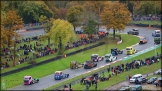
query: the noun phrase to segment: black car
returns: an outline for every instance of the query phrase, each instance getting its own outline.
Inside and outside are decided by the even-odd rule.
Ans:
[[[138,78],[139,83],[142,83],[140,84],[145,83],[146,83],[148,79],[144,77],[139,77],[141,78]]]
[[[158,77],[154,77],[150,78],[147,82],[147,84],[151,84],[155,82],[157,78]]]
[[[139,35],[139,29],[133,28],[135,29],[131,29],[134,31],[130,31],[126,33],[134,35]]]

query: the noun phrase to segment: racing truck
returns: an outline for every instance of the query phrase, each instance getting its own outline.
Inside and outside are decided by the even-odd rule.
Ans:
[[[118,57],[111,55],[113,54],[107,54],[103,57],[105,57],[105,61],[107,62],[111,62],[116,60],[117,58]]]
[[[78,63],[78,61],[71,61],[70,64],[70,68],[73,69],[82,68],[84,64]]]
[[[124,52],[122,50],[118,50],[118,48],[113,48],[111,49],[111,53],[114,57],[115,56],[119,54],[122,54]]]
[[[134,31],[130,31],[126,33],[128,34],[137,35],[139,35],[139,29],[133,28],[135,29],[131,29]]]
[[[153,34],[152,32],[152,36],[155,37],[160,37],[161,35],[161,31],[159,30],[155,30]]]
[[[101,61],[105,58],[102,56],[100,58],[98,54],[92,54],[91,56],[91,60],[95,62]]]
[[[127,55],[131,55],[137,53],[137,49],[136,51],[133,47],[127,47],[126,49],[126,53]]]
[[[161,43],[161,39],[162,35],[161,37],[154,37],[154,43],[156,44],[160,44]]]
[[[35,83],[38,83],[39,82],[39,78],[34,78],[33,80],[32,76],[24,76],[24,85],[31,85]]]
[[[61,71],[56,71],[54,74],[54,79],[56,80],[60,80],[66,78],[70,77],[69,76],[69,74],[65,74]]]
[[[97,63],[93,62],[95,61],[89,60],[88,62],[87,60],[84,66],[84,69],[90,69],[94,67],[97,67]]]

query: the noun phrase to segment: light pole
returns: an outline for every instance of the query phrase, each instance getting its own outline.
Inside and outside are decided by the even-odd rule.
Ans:
[[[155,55],[156,57],[156,43],[154,43],[154,45]]]

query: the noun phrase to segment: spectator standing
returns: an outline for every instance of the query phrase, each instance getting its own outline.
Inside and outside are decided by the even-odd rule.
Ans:
[[[70,82],[69,87],[71,90],[71,84]]]

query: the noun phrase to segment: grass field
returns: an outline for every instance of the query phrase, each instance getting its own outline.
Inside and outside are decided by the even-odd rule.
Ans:
[[[76,54],[76,55],[65,58],[54,62],[49,63],[39,66],[36,67],[31,69],[25,70],[21,72],[10,75],[3,77],[4,80],[5,78],[6,84],[6,89],[14,87],[18,85],[22,84],[23,78],[23,76],[28,75],[30,75],[34,77],[34,78],[37,77],[39,78],[49,75],[58,70],[63,70],[69,68],[69,65],[70,61],[75,60],[77,60],[79,62],[84,62],[89,59],[90,59],[91,54],[96,53],[98,53],[100,55],[105,55],[106,53],[110,53],[110,48],[115,47],[120,48],[118,49],[123,49],[128,46],[130,46],[136,44],[139,40],[139,38],[131,35],[123,34],[122,35],[123,43],[118,45],[116,45],[116,41],[112,40],[112,37],[108,39],[108,37],[104,38],[104,40],[106,43],[106,44],[99,47],[94,48],[81,53]],[[17,81],[14,81],[15,80]]]
[[[130,23],[137,24],[146,24],[157,25],[161,25],[161,22],[159,21],[133,21]]]
[[[13,61],[8,61],[8,62],[10,66],[10,68],[6,68],[3,70],[1,70],[1,73],[7,72],[13,70],[26,66],[31,64],[28,64],[28,62],[23,63],[19,65],[15,65],[17,66],[13,67]],[[31,59],[35,60],[37,63],[54,57],[58,54],[56,53],[52,54],[42,57],[38,58],[34,58],[32,53],[30,51],[29,53],[29,57],[30,55]],[[68,53],[81,49],[85,47],[92,46],[90,45],[98,44],[100,42],[104,40],[105,39],[100,39],[102,40],[99,40],[96,42],[88,44],[87,45],[74,48],[70,49],[65,51],[65,54]],[[45,44],[41,47],[43,48],[48,44],[47,40],[43,41],[40,43]],[[26,43],[28,46],[29,43],[24,42],[22,42],[22,43],[17,45],[18,49],[21,45],[24,45]],[[23,54],[23,50],[22,50],[19,52],[22,58],[25,58],[25,55],[21,55]],[[1,58],[1,62],[6,62],[6,58],[5,60],[3,55]],[[80,35],[76,35],[76,40],[79,40],[80,39]],[[31,44],[34,46],[35,41],[31,41],[30,44]],[[16,64],[18,61],[18,57],[16,57]],[[55,46],[51,46],[51,48],[55,48]],[[38,46],[40,47],[36,47],[39,48],[42,46],[40,46]]]
[[[114,85],[126,79],[126,75],[132,75],[140,73],[140,74],[144,74],[155,71],[156,70],[162,67],[161,66],[160,64],[162,63],[158,62],[160,63],[156,63],[150,66],[145,66],[139,69],[139,70],[137,69],[126,72],[123,73],[118,75],[118,77],[117,75],[118,79],[114,78],[117,76],[112,77],[110,80],[111,81],[99,82],[98,86],[98,90],[102,90],[106,88],[107,87]],[[102,68],[101,68],[92,72],[90,72],[90,73],[75,77],[76,78],[70,79],[69,80],[62,82],[64,83],[55,84],[55,85],[48,88],[46,88],[46,90],[50,90],[56,88],[65,84],[69,84],[70,82],[83,78],[81,77],[86,77],[88,75],[95,73],[99,71],[107,68],[108,67],[104,67]],[[144,59],[144,57],[149,57],[154,55],[154,50],[153,50],[151,51],[150,51],[141,55],[138,56],[125,61],[121,61],[121,63],[125,63],[124,64],[130,61],[132,61],[132,59]],[[73,90],[84,90],[85,88],[85,86],[81,85],[79,84],[80,83],[76,84],[72,86]],[[116,66],[120,64],[120,62],[118,62],[113,64],[112,63],[111,67],[114,66]],[[160,53],[161,48],[157,48],[158,51],[156,52]],[[90,89],[90,90],[94,90],[94,87],[93,87],[91,88]],[[106,72],[105,76],[108,76],[108,73]]]

